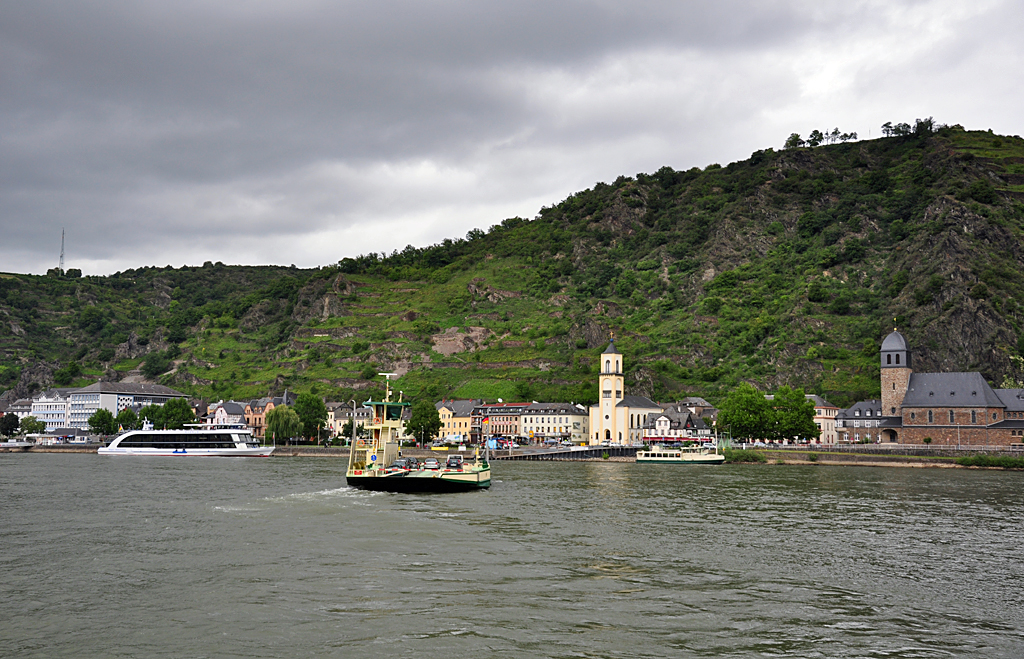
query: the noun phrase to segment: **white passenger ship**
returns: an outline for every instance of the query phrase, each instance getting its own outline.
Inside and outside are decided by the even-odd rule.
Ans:
[[[267,457],[274,451],[273,447],[262,446],[252,436],[248,428],[241,426],[209,426],[205,425],[181,430],[162,430],[148,429],[128,431],[115,438],[109,445],[98,449],[97,454],[108,455],[184,456],[203,457]]]
[[[717,453],[717,449],[713,451],[707,448],[696,446],[690,446],[675,448],[669,448],[659,445],[655,445],[646,450],[641,450],[636,452],[636,463],[697,464],[721,464],[725,462],[725,456]]]

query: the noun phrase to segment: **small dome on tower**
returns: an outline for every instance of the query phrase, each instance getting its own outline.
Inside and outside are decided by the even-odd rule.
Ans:
[[[884,352],[891,351],[908,351],[909,349],[905,337],[897,331],[893,331],[884,339],[880,350]]]

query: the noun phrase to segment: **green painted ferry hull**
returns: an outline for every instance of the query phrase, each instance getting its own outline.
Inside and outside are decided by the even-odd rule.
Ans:
[[[345,477],[349,486],[369,490],[402,493],[447,493],[471,491],[490,488],[490,469],[478,472],[402,472],[377,475],[366,472],[359,474],[350,473]]]

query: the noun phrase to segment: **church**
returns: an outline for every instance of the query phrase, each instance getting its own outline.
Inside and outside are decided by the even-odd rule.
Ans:
[[[601,363],[598,386],[600,398],[598,403],[590,407],[590,445],[598,445],[605,443],[612,445],[626,445],[643,442],[643,426],[649,415],[661,413],[664,408],[644,396],[632,396],[624,394],[623,355],[616,349],[613,338],[601,356]]]
[[[881,348],[881,419],[877,425],[879,439],[882,443],[956,445],[1007,445],[1024,443],[1024,389],[993,389],[979,373],[914,373],[912,366],[912,355],[904,336],[896,330],[884,339]]]

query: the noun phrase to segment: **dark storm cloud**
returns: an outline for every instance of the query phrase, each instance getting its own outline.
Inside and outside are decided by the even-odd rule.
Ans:
[[[349,3],[258,0],[244,3],[168,2],[10,2],[0,7],[0,225],[9,238],[0,249],[0,270],[43,271],[50,266],[61,227],[68,227],[79,260],[98,273],[148,263],[245,262],[324,263],[348,254],[419,244],[495,223],[508,214],[528,214],[599,178],[670,164],[684,166],[741,157],[790,128],[779,116],[851,116],[849,88],[857,88],[865,106],[887,107],[867,78],[887,80],[895,70],[883,50],[909,46],[906,62],[957,40],[932,34],[953,28],[940,17],[959,10],[966,22],[1013,11],[997,2],[964,10],[952,2],[432,2]],[[851,79],[837,88],[831,109],[822,92],[837,74]]]

